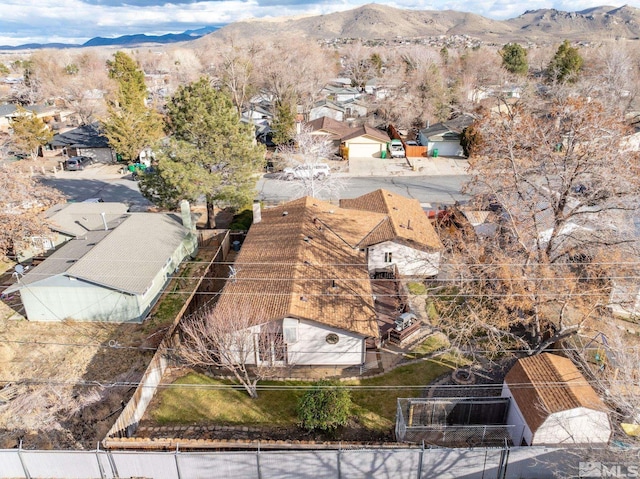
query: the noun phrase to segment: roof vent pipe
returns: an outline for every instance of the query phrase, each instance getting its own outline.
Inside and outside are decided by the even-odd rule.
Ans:
[[[103,223],[104,227],[104,231],[108,231],[108,227],[106,219],[106,215],[104,211],[103,213],[102,211],[101,216]]]

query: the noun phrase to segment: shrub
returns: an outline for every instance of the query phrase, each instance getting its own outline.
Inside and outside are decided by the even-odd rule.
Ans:
[[[323,380],[317,382],[312,389],[308,390],[300,399],[297,410],[299,422],[302,427],[310,431],[316,429],[327,431],[336,429],[337,427],[346,425],[349,419],[352,405],[350,391],[346,389],[339,388],[333,382]]]
[[[423,283],[415,282],[410,282],[406,285],[410,293],[414,295],[422,295],[426,293],[426,287]]]

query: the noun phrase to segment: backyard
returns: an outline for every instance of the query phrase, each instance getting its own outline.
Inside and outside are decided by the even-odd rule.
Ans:
[[[259,429],[260,438],[269,439],[343,440],[348,441],[374,441],[393,440],[397,397],[420,397],[425,394],[426,386],[440,377],[449,373],[456,367],[457,358],[446,353],[435,358],[415,362],[395,369],[381,376],[357,380],[341,381],[338,385],[350,389],[353,403],[352,418],[349,425],[331,434],[310,433],[298,427],[296,410],[298,401],[312,383],[300,381],[267,381],[260,383],[259,397],[253,401],[241,388],[234,387],[231,382],[215,379],[190,370],[174,370],[171,375],[162,382],[168,384],[157,393],[140,425],[139,436],[149,435],[152,427],[189,425],[207,431],[208,437],[225,438],[238,438],[237,432],[248,426]],[[210,429],[211,425],[237,427],[237,431],[231,427],[212,435]]]

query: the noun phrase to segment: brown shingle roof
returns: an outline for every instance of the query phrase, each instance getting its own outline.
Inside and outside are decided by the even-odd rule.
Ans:
[[[234,265],[236,274],[225,286],[216,308],[222,315],[240,311],[251,316],[256,324],[288,317],[311,320],[369,337],[378,337],[378,333],[373,296],[364,252],[352,246],[362,238],[365,230],[383,219],[380,215],[356,214],[344,211],[328,203],[309,197],[305,197],[275,208],[264,209],[261,223],[252,225]]]
[[[360,127],[353,130],[341,138],[343,141],[355,138],[361,136],[368,136],[382,142],[387,142],[390,140],[389,135],[385,132],[369,126],[368,125],[364,125]]]
[[[380,213],[388,216],[388,221],[382,224],[368,236],[362,244],[362,247],[390,240],[400,240],[417,249],[439,250],[443,247],[439,238],[427,216],[418,201],[395,194],[383,189],[380,189],[353,199],[341,199],[339,205],[343,208]]]
[[[605,406],[601,399],[570,359],[549,353],[544,353],[535,356],[519,359],[514,365],[506,376],[505,380],[530,429],[533,433],[541,426],[548,416],[554,413],[581,407],[598,410],[606,410]]]
[[[337,140],[355,130],[346,124],[329,117],[325,116],[308,122],[305,124],[313,131],[323,131],[331,134],[333,139]]]

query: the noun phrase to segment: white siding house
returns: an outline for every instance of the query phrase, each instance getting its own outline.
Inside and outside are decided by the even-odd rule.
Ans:
[[[286,317],[283,321],[284,336],[287,340],[288,364],[305,365],[333,365],[346,366],[364,363],[366,350],[364,338],[360,335],[347,331],[330,327],[318,322]]]
[[[375,305],[364,251],[350,245],[362,238],[364,230],[351,231],[353,217],[361,216],[359,223],[368,231],[380,221],[378,217],[372,218],[370,214],[348,211],[309,196],[261,212],[259,222],[252,225],[235,262],[236,273],[232,282],[227,282],[213,312],[231,316],[241,310],[251,324],[263,326],[282,338],[283,348],[274,340],[275,349],[286,352],[262,358],[254,346],[253,363],[271,361],[276,355],[277,366],[329,366],[344,367],[357,366],[364,363],[367,339],[378,340],[379,334],[375,312]]]
[[[443,245],[419,202],[384,190],[377,190],[368,194],[352,199],[341,199],[340,206],[344,208],[381,214],[380,221],[362,240],[357,246],[366,248],[368,269],[373,276],[378,272],[395,270],[400,276],[413,277],[430,277],[438,274]]]
[[[422,251],[394,241],[387,241],[375,245],[368,248],[368,266],[370,273],[385,269],[392,265],[397,266],[398,273],[402,276],[429,277],[437,275],[439,270],[441,255],[439,251],[434,252]]]

